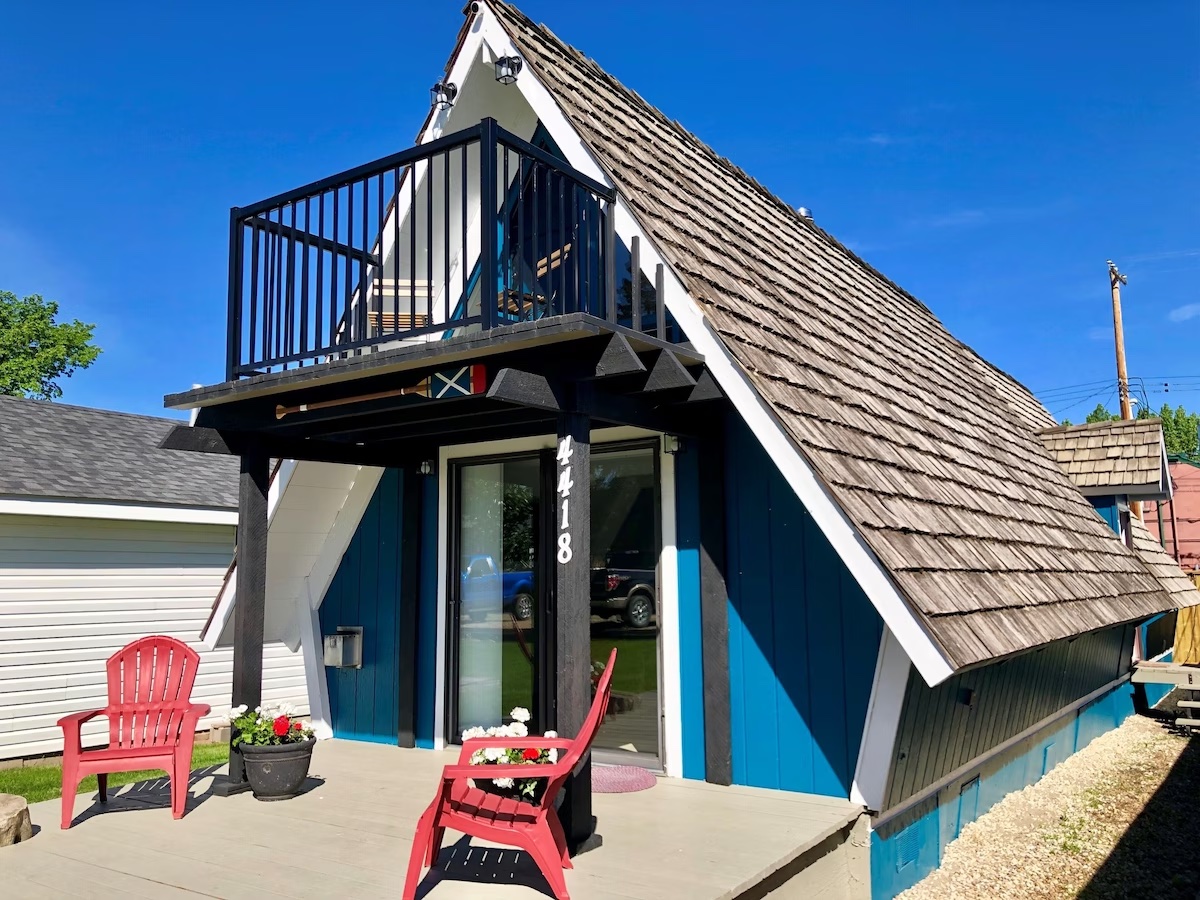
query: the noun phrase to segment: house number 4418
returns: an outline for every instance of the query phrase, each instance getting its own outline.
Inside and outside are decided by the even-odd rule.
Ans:
[[[569,525],[569,499],[571,490],[574,485],[571,469],[571,459],[573,452],[571,435],[567,435],[560,440],[557,455],[557,461],[560,467],[557,492],[561,500],[561,513],[557,543],[557,560],[559,564],[569,563],[573,555]]]

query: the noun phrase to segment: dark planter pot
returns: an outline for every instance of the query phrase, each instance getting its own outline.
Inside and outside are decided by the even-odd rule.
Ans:
[[[309,772],[312,750],[317,741],[310,739],[304,742],[275,745],[256,745],[242,744],[238,747],[244,760],[247,779],[256,798],[264,801],[288,799],[298,794]]]

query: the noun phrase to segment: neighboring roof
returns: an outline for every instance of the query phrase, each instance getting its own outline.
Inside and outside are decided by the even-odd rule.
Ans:
[[[1170,608],[1170,600],[1136,556],[1117,539],[1043,448],[1031,429],[1034,413],[1010,381],[985,367],[925,306],[875,271],[744,173],[574,50],[506,4],[487,0],[518,50],[604,168],[638,221],[818,477],[885,567],[913,612],[956,669]]]
[[[1182,567],[1186,570],[1195,571],[1200,570],[1200,466],[1193,460],[1176,457],[1169,464],[1170,473],[1173,486],[1173,495],[1170,501],[1147,513],[1146,518],[1147,527],[1156,538],[1159,532],[1158,519],[1161,514],[1167,545],[1174,552],[1177,546]]]
[[[1147,567],[1156,577],[1173,600],[1173,607],[1184,607],[1200,605],[1200,594],[1192,580],[1183,570],[1173,557],[1169,555],[1143,522],[1135,517],[1130,517],[1130,530],[1134,548]]]
[[[138,415],[0,395],[0,496],[12,498],[47,498],[139,504],[229,509],[237,507],[238,462],[232,457],[158,449],[158,444],[172,428],[180,424],[178,420]]]
[[[1086,496],[1126,494],[1135,499],[1166,499],[1169,495],[1169,480],[1161,420],[1153,418],[1130,420],[1121,420],[1051,428],[1038,433],[1044,446]]]

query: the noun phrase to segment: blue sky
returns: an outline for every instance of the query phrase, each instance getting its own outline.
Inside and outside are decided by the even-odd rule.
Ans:
[[[793,204],[812,207],[818,222],[931,307],[957,336],[1045,396],[1052,411],[1079,419],[1097,402],[1116,394],[1105,259],[1114,258],[1131,279],[1124,295],[1130,374],[1143,380],[1154,408],[1166,399],[1200,408],[1200,360],[1193,335],[1200,324],[1200,6],[1192,2],[843,3],[554,3],[531,0],[519,5]],[[64,401],[138,412],[160,413],[163,393],[222,379],[228,209],[409,146],[428,109],[428,86],[439,77],[461,21],[461,0],[426,3],[89,3],[11,3],[0,33],[0,289],[58,299],[64,315],[96,322],[102,357],[65,384]]]

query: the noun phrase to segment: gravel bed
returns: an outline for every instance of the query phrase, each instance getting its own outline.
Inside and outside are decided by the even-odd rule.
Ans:
[[[1100,900],[1146,897],[1156,900],[1200,900],[1200,739],[1171,733],[1156,719],[1134,716],[1118,728],[1098,738],[1033,785],[1007,797],[965,829],[944,851],[942,866],[899,897],[903,900],[993,900],[1082,898]],[[1171,700],[1161,706],[1173,721]]]

